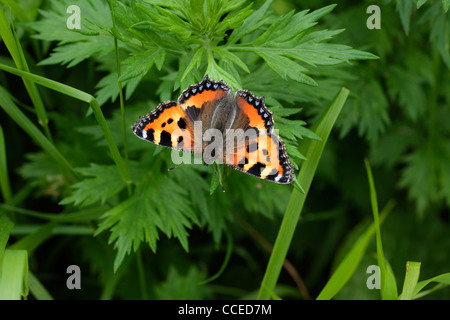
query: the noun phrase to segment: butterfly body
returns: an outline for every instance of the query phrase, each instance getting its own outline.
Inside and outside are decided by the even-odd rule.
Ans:
[[[202,153],[206,164],[216,160],[226,164],[234,169],[253,175],[259,178],[278,183],[292,183],[294,169],[287,156],[284,143],[273,131],[273,119],[272,112],[265,106],[264,97],[257,97],[247,90],[237,90],[233,95],[230,87],[222,81],[212,81],[207,76],[199,83],[188,87],[180,96],[177,101],[168,101],[160,103],[157,108],[139,119],[132,127],[133,132],[141,139],[160,145],[185,152]]]

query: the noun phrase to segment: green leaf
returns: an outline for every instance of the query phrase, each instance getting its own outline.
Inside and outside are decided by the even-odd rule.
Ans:
[[[365,136],[368,141],[373,142],[377,142],[381,134],[385,132],[386,128],[390,123],[389,113],[388,112],[389,104],[383,88],[380,83],[370,78],[366,82],[362,83],[361,81],[356,84],[354,88],[356,97],[350,98],[345,109],[342,112],[342,116],[338,122],[338,125],[341,129],[341,136],[345,136],[354,126],[357,126],[359,136]]]
[[[182,19],[176,14],[170,11],[156,5],[154,5],[151,7],[145,7],[139,4],[136,5],[143,10],[151,19],[148,23],[152,26],[164,31],[170,31],[170,32],[178,35],[185,40],[189,38],[192,33],[192,29],[191,25]]]
[[[232,53],[227,50],[217,47],[218,48],[214,48],[214,52],[222,59],[220,60],[228,60],[233,63],[240,67],[243,70],[248,73],[250,73],[250,71],[247,66],[239,57]]]
[[[447,13],[448,9],[449,11],[450,5],[450,0],[442,0],[442,2],[443,8],[445,13]]]
[[[366,249],[375,232],[375,223],[372,223],[363,234],[362,234],[339,264],[326,284],[319,294],[316,300],[330,300],[338,293],[351,277],[359,264]],[[387,216],[390,212],[392,208],[392,203],[388,203],[381,214],[380,221],[384,221]],[[390,271],[388,275],[391,275]]]
[[[96,93],[96,99],[99,105],[101,106],[106,103],[110,99],[112,103],[116,100],[119,94],[119,88],[118,77],[117,72],[111,72],[102,78],[96,85],[96,89],[98,89]],[[90,108],[87,115],[91,115],[92,111]]]
[[[208,67],[206,71],[206,74],[208,74],[210,78],[216,80],[216,81],[221,80],[229,84],[232,88],[236,90],[236,89],[241,88],[240,81],[233,76],[233,75],[226,71],[216,63],[216,61],[209,55],[208,63]]]
[[[281,77],[286,80],[288,77],[301,83],[307,84],[313,86],[317,86],[317,83],[310,77],[305,74],[306,69],[288,58],[282,56],[278,54],[261,51],[254,51],[264,59],[269,67],[273,70]]]
[[[389,93],[392,98],[397,98],[406,116],[408,116],[412,121],[416,120],[425,113],[427,104],[426,95],[422,87],[423,80],[417,76],[416,70],[409,67],[407,69],[401,68],[397,66],[393,66],[389,72],[390,75],[387,81]],[[424,64],[423,60],[419,63]]]
[[[117,250],[117,255],[114,264],[114,270],[118,269],[126,255],[130,253],[132,248],[135,252],[139,247],[141,242],[145,241],[153,251],[156,251],[157,240],[159,239],[158,228],[170,238],[173,234],[178,239],[185,250],[188,251],[188,246],[187,233],[186,229],[191,227],[191,219],[198,221],[194,213],[189,206],[189,202],[185,201],[186,190],[169,178],[161,176],[155,179],[153,176],[147,176],[137,187],[133,195],[104,214],[98,229],[95,234],[97,235],[107,229],[111,229],[110,243],[115,242],[114,246]]]
[[[450,71],[450,54],[449,50],[450,44],[450,34],[449,21],[448,14],[443,12],[436,6],[429,8],[429,18],[432,25],[430,35],[430,40],[437,48],[444,62]],[[448,11],[448,5],[447,8]]]
[[[416,5],[417,9],[418,9],[427,2],[429,1],[427,0],[416,0],[417,4]],[[442,0],[444,1],[446,0]]]
[[[180,80],[183,81],[186,77],[192,70],[194,67],[194,66],[198,69],[200,65],[203,54],[205,50],[204,47],[200,47],[195,53],[185,70]]]
[[[154,50],[148,50],[137,54],[130,57],[122,63],[128,66],[120,77],[120,81],[124,81],[132,78],[145,76],[152,66],[155,64],[158,70],[161,70],[165,57],[165,51],[161,48]]]
[[[212,166],[214,173],[211,174],[210,193],[210,195],[212,195],[223,180],[223,174],[224,170],[223,166],[216,165],[218,164],[214,162],[212,165]]]
[[[94,55],[98,55],[99,59],[112,52],[113,48],[112,44],[112,40],[107,38],[101,37],[100,40],[95,42],[95,46],[91,41],[81,41],[67,44],[63,46],[56,47],[50,57],[45,59],[37,64],[41,66],[60,64],[67,64],[67,68],[73,67]]]
[[[64,186],[64,180],[58,169],[57,164],[47,153],[40,152],[36,153],[29,153],[25,155],[27,161],[20,167],[18,172],[22,178],[27,179],[29,185],[35,188],[38,188],[38,192],[47,195],[57,197],[60,195]]]
[[[269,0],[264,2],[262,6],[257,10],[254,11],[249,17],[245,19],[243,24],[239,27],[234,29],[228,40],[228,43],[233,44],[235,43],[244,36],[253,32],[259,29],[262,25],[266,23],[267,17],[267,12],[273,0]]]
[[[59,204],[62,205],[72,204],[75,206],[81,205],[85,206],[100,202],[102,205],[108,199],[118,193],[126,187],[126,183],[121,178],[116,166],[111,166],[99,165],[92,163],[90,167],[82,168],[77,168],[76,171],[83,175],[85,179],[72,185],[73,190],[72,194],[62,200]]]
[[[237,31],[230,36],[230,43],[226,48],[231,51],[251,52],[263,58],[268,66],[284,79],[290,78],[300,83],[317,86],[316,82],[307,74],[308,70],[299,63],[304,62],[313,66],[318,65],[332,65],[355,59],[376,59],[376,55],[353,49],[347,46],[323,43],[344,30],[326,31],[311,31],[319,19],[331,12],[336,5],[327,6],[309,13],[305,10],[296,14],[291,12],[274,20],[270,19],[263,19],[263,14],[268,8],[264,5],[259,10],[248,17],[249,21],[253,21],[260,29],[265,24],[269,24],[268,28],[254,40],[248,43],[235,44],[239,37],[256,30],[245,21],[243,26],[247,26],[247,30],[242,29]]]
[[[235,28],[238,27],[243,24],[244,19],[248,17],[252,12],[251,8],[253,4],[253,2],[246,7],[242,9],[238,10],[230,10],[231,12],[227,14],[225,18],[221,21],[218,24],[214,32],[218,35],[223,36],[227,30],[230,30]],[[243,3],[236,2],[239,7]]]
[[[411,16],[413,8],[413,1],[410,1],[396,0],[396,8],[399,13],[401,22],[404,30],[407,35],[409,34]]]
[[[184,275],[179,273],[179,271],[174,266],[170,266],[168,272],[166,281],[156,287],[155,290],[156,296],[158,300],[183,300],[187,299],[192,300],[206,299],[208,292],[205,288],[205,286],[201,284],[204,280],[205,277],[203,273],[199,271],[197,267],[191,266]]]
[[[97,1],[79,0],[77,3],[81,10],[81,30],[78,32],[65,28],[68,16],[65,14],[68,7],[73,4],[73,1],[67,0],[58,1],[52,0],[50,9],[40,11],[42,18],[41,20],[27,23],[27,25],[36,31],[35,38],[47,41],[58,41],[61,43],[54,50],[50,57],[43,60],[39,63],[40,65],[61,64],[68,64],[68,68],[74,66],[84,60],[96,55],[100,58],[114,50],[114,42],[112,38],[109,34],[105,34],[104,30],[111,30],[111,15],[106,1]]]
[[[417,211],[419,214],[423,214],[429,205],[429,201],[439,193],[437,180],[439,164],[436,160],[438,160],[437,155],[431,147],[431,143],[427,142],[411,153],[404,157],[405,166],[401,173],[401,177],[399,182],[399,186],[407,189],[409,198],[415,202]]]
[[[396,128],[389,130],[389,132],[384,133],[373,147],[371,151],[370,159],[373,164],[378,166],[381,165],[385,165],[389,168],[391,168],[403,161],[403,154],[408,148],[412,148],[415,144],[415,135],[411,132],[410,128],[404,126],[400,126]]]

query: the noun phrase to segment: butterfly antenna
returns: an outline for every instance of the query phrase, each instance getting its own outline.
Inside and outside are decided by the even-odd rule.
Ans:
[[[168,169],[168,171],[170,171],[182,166],[186,164],[184,163],[181,164],[176,166]]]
[[[219,174],[215,166],[213,166],[214,168],[214,170],[217,176],[218,180],[223,192],[225,192],[225,190],[222,184],[222,182]]]

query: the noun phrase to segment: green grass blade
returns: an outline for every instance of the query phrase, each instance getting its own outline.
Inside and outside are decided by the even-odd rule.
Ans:
[[[32,13],[28,11],[23,9],[16,0],[1,0],[0,2],[4,4],[5,7],[9,8],[15,17],[21,22],[27,22],[31,20],[32,18]]]
[[[29,270],[28,277],[28,284],[30,292],[37,300],[54,300],[54,299],[44,286],[42,284],[36,276],[30,271]]]
[[[414,299],[419,298],[423,296],[440,288],[450,285],[450,273],[445,273],[423,281],[418,282],[416,286],[415,285],[414,294],[413,292]],[[421,290],[431,282],[436,282],[439,284],[434,287],[426,292],[421,292]]]
[[[59,151],[47,138],[25,115],[12,100],[8,92],[2,87],[0,87],[0,105],[4,110],[26,133],[39,145],[57,162],[59,166],[71,174],[75,177],[78,177],[78,175],[73,169],[69,162],[66,159]]]
[[[131,179],[129,170],[121,156],[116,143],[107,124],[106,120],[97,102],[94,98],[90,103],[90,105],[96,118],[98,123],[102,130],[108,145],[112,157],[117,167],[122,179],[130,186]]]
[[[117,74],[118,78],[117,78],[119,90],[119,99],[120,103],[122,132],[124,149],[123,149],[125,160],[124,164],[126,167],[124,174],[129,174],[129,160],[128,153],[127,130],[130,129],[126,127],[125,118],[125,110],[124,103],[123,90],[122,83],[120,79],[121,75],[120,60],[118,41],[117,37],[114,34],[114,43],[116,63]],[[112,2],[108,1],[111,14],[112,22],[113,26],[113,30],[116,30],[116,25],[114,12]],[[130,178],[127,182],[128,193],[129,197],[131,195],[131,191]]]
[[[26,250],[16,250],[6,249],[3,258],[0,262],[0,300],[20,300],[22,295],[26,296],[28,293],[28,256]]]
[[[33,82],[53,90],[82,101],[88,103],[89,103],[95,98],[91,95],[75,88],[69,86],[53,80],[28,72],[2,64],[0,64],[0,69],[15,75],[28,79]]]
[[[94,232],[94,228],[86,225],[79,225],[69,224],[67,225],[59,224],[53,228],[48,236],[43,237],[43,240],[46,240],[49,236],[56,235],[87,235],[91,236]],[[11,235],[15,236],[24,235],[28,236],[36,232],[41,228],[45,226],[41,224],[20,224],[15,226],[11,231]]]
[[[398,292],[396,280],[391,266],[387,260],[385,259],[386,274],[384,292],[384,297],[382,294],[382,298],[385,300],[396,300],[398,297]]]
[[[14,212],[30,216],[41,219],[57,222],[73,222],[71,223],[80,222],[86,222],[98,219],[102,215],[108,210],[106,206],[104,207],[95,207],[91,209],[87,209],[75,212],[67,213],[56,214],[52,213],[44,213],[21,208],[5,204],[0,204],[0,209],[4,209],[6,211]]]
[[[13,27],[12,29],[11,29],[2,7],[0,5],[0,34],[18,69],[29,71],[29,69],[21,46]],[[48,126],[48,119],[44,105],[35,84],[26,78],[22,78],[26,89],[35,108],[39,123],[43,128],[47,138],[51,140],[51,135]]]
[[[365,232],[361,235],[352,248],[343,259],[327,283],[318,296],[316,300],[328,300],[333,298],[338,293],[351,277],[359,264],[367,247],[375,232],[376,226],[372,223]],[[393,208],[393,202],[389,202],[382,211],[380,219],[381,224]]]
[[[417,286],[420,272],[420,262],[416,262],[408,261],[406,267],[406,271],[404,283],[402,292],[399,298],[401,300],[410,300],[413,298],[416,286]]]
[[[2,211],[0,211],[0,262],[1,262],[6,246],[12,228],[13,228],[14,224],[8,217],[6,213]]]
[[[82,91],[66,85],[40,76],[14,68],[1,64],[0,65],[0,69],[25,78],[43,86],[87,103],[91,106],[95,117],[105,137],[112,157],[122,178],[127,184],[131,182],[130,174],[121,156],[116,143],[113,138],[104,116],[97,101],[93,96]]]
[[[19,50],[16,45],[16,40],[15,42],[14,36],[10,28],[9,24],[2,6],[0,6],[0,35],[4,43],[8,50],[16,65],[19,69],[22,69],[22,62],[20,58],[20,55]]]
[[[308,160],[303,162],[300,172],[297,177],[298,182],[303,188],[305,192],[303,193],[296,188],[293,189],[290,200],[275,242],[274,246],[258,295],[258,299],[269,299],[275,287],[284,261],[286,256],[306,198],[322,153],[331,130],[346,100],[349,93],[348,89],[342,88],[335,98],[314,126],[313,130],[321,139],[321,141],[309,140],[304,144],[302,152]]]
[[[44,225],[39,228],[34,232],[22,238],[7,248],[17,250],[27,250],[29,254],[32,252],[40,245],[52,235],[52,232],[56,225],[55,223],[51,222]]]
[[[0,126],[0,186],[4,202],[8,202],[11,200],[12,196],[11,188],[10,184],[8,171],[7,166],[7,162],[6,149],[3,131],[1,125]]]
[[[392,277],[386,278],[386,266],[383,249],[381,237],[380,223],[379,219],[378,204],[377,195],[374,181],[369,161],[366,158],[364,161],[368,178],[370,193],[370,198],[374,220],[374,223],[376,234],[377,255],[378,265],[380,269],[380,282],[381,286],[380,291],[382,299],[387,299],[385,291],[387,285],[386,281],[387,279],[392,280]],[[392,288],[391,283],[388,287]]]

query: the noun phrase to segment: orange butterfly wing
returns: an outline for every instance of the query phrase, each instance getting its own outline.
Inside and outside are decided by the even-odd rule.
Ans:
[[[194,146],[194,142],[191,127],[193,128],[192,122],[186,115],[180,106],[175,101],[168,101],[162,103],[154,110],[148,114],[139,118],[139,120],[131,127],[135,135],[144,140],[163,146],[184,151],[192,152]]]
[[[139,118],[139,119],[132,127],[134,134],[144,140],[163,146],[187,152],[201,152],[202,150],[194,150],[194,145],[195,121],[200,121],[205,123],[205,131],[219,100],[226,99],[226,95],[230,92],[231,88],[222,81],[217,82],[210,80],[207,75],[200,83],[188,87],[178,98],[178,102],[168,101],[160,103],[157,108],[148,114]],[[203,131],[199,132],[203,137]]]
[[[163,146],[187,152],[194,152],[194,136],[196,120],[203,124],[202,137],[204,131],[217,124],[217,118],[222,119],[222,126],[226,123],[225,130],[232,129],[236,131],[241,130],[242,134],[236,138],[240,141],[222,155],[224,162],[232,168],[266,180],[282,184],[291,183],[294,179],[294,169],[287,155],[284,142],[273,131],[273,119],[272,114],[264,104],[264,97],[258,98],[249,91],[245,90],[237,90],[230,102],[231,88],[222,81],[212,81],[207,76],[199,83],[188,87],[180,96],[177,102],[171,101],[163,102],[154,110],[141,118],[131,127],[135,135],[144,140]],[[227,145],[231,138],[226,134],[225,140]],[[228,114],[232,114],[227,121],[223,121],[223,116],[227,120]],[[253,130],[254,134],[245,135]]]
[[[241,129],[245,130],[246,137],[242,137],[231,152],[228,152],[225,160],[227,165],[235,169],[257,177],[266,180],[282,184],[287,184],[293,182],[294,178],[294,167],[290,162],[286,151],[284,142],[273,131],[273,119],[272,114],[265,105],[263,97],[259,98],[253,95],[250,91],[244,90],[239,90],[233,95],[240,113],[236,122],[237,124],[248,123],[247,127]]]

